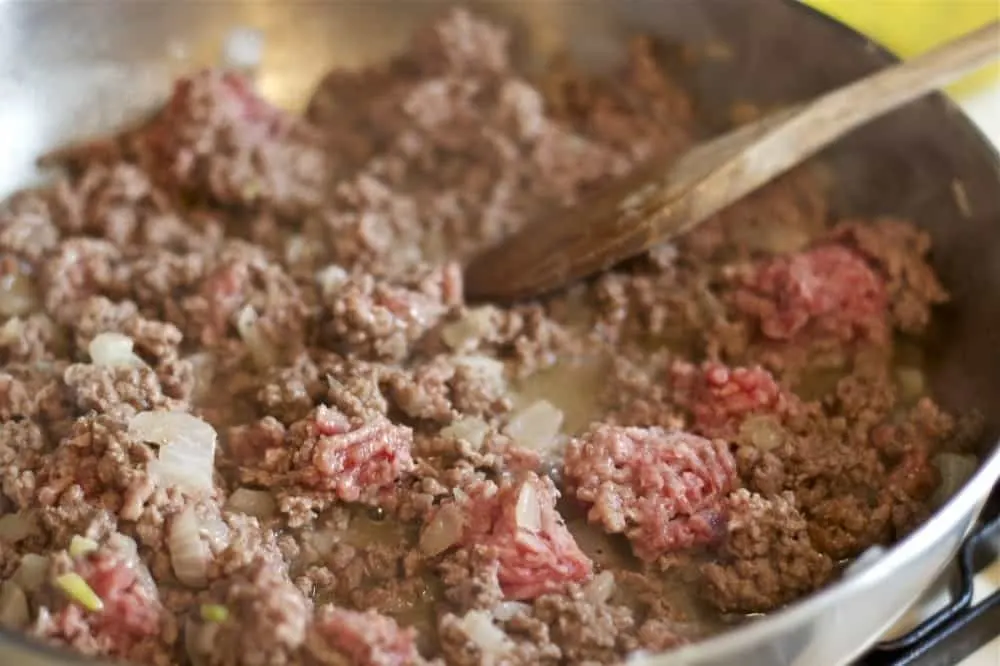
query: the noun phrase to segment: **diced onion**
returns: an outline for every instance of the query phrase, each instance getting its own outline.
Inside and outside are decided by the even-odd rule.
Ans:
[[[78,574],[74,572],[70,572],[59,576],[55,579],[55,585],[71,600],[87,610],[94,612],[102,611],[104,607],[103,602],[86,581]]]
[[[3,582],[0,586],[0,625],[15,629],[24,629],[29,623],[30,617],[27,599],[24,590],[14,582],[9,580]]]
[[[148,470],[160,485],[173,486],[192,493],[209,492],[213,489],[213,479],[216,433],[210,424],[190,414],[179,412],[140,412],[129,421],[129,433],[138,440],[159,445],[158,459],[148,464]]]
[[[545,400],[538,400],[514,415],[504,428],[503,432],[512,438],[517,445],[537,451],[548,451],[555,443],[563,421],[563,413],[551,403]]]
[[[584,595],[590,603],[597,605],[607,602],[615,592],[616,584],[614,576],[611,571],[606,570],[596,575],[586,586],[584,590]]]
[[[483,419],[475,417],[460,417],[441,430],[441,435],[445,437],[468,442],[473,448],[477,449],[481,448],[489,431],[489,426]]]
[[[502,654],[509,651],[513,646],[512,642],[503,630],[499,628],[494,624],[491,616],[487,611],[474,610],[466,613],[460,620],[460,625],[468,637],[480,650],[484,656]]]
[[[227,607],[219,604],[202,604],[200,608],[200,614],[203,620],[216,623],[225,622],[229,616],[229,611]]]
[[[45,582],[48,576],[49,564],[49,557],[28,553],[22,556],[19,566],[12,576],[12,580],[18,584],[25,591],[32,592],[40,588]]]
[[[21,338],[25,323],[20,317],[12,317],[0,327],[0,346],[7,346],[13,344]]]
[[[538,498],[536,489],[532,483],[526,482],[521,485],[518,494],[515,509],[515,519],[518,528],[534,533],[541,531],[541,509]]]
[[[848,565],[844,570],[844,577],[857,575],[866,570],[885,554],[886,550],[884,547],[875,545],[869,548],[863,552]]]
[[[201,538],[199,520],[192,507],[187,507],[173,519],[167,538],[167,545],[174,573],[180,582],[190,587],[201,588],[207,584],[208,568],[211,554],[207,545]]]
[[[236,324],[238,332],[246,345],[255,364],[260,368],[269,368],[276,364],[279,358],[279,353],[276,347],[261,330],[258,324],[258,316],[253,306],[247,305],[240,310],[237,316]]]
[[[347,272],[339,266],[332,264],[316,272],[315,279],[317,284],[320,288],[321,292],[324,297],[329,297],[335,295],[348,280],[349,276]]]
[[[228,525],[218,516],[213,516],[199,521],[199,533],[207,539],[210,546],[215,552],[223,549],[229,544],[230,532]]]
[[[941,506],[951,498],[974,474],[978,466],[978,461],[974,456],[949,453],[941,453],[934,457],[931,462],[939,470],[941,481],[931,500],[933,506]]]
[[[920,368],[912,367],[900,367],[896,369],[896,378],[899,386],[901,398],[906,401],[914,401],[921,397],[926,391],[924,372]]]
[[[69,554],[73,557],[80,557],[97,550],[99,546],[97,542],[91,539],[77,535],[74,535],[71,540],[69,547]]]
[[[16,272],[0,276],[0,317],[12,317],[27,314],[38,309],[38,302],[35,294],[35,290],[30,277],[20,272]]]
[[[476,346],[476,342],[488,334],[492,325],[493,307],[482,307],[470,310],[465,316],[458,320],[444,325],[441,330],[441,336],[444,343],[450,348],[457,351],[471,349]]]
[[[520,613],[526,613],[530,611],[531,607],[525,603],[513,601],[504,601],[496,604],[491,610],[493,617],[499,621],[504,622],[511,620]]]
[[[275,515],[277,508],[273,495],[268,491],[239,488],[230,495],[226,505],[226,509],[256,517],[262,520],[267,520]]]
[[[136,367],[145,365],[144,361],[134,353],[134,342],[130,337],[114,332],[105,332],[97,335],[88,345],[88,352],[93,365],[116,367]]]
[[[435,556],[443,552],[460,541],[464,528],[464,517],[461,511],[456,505],[449,503],[441,506],[423,530],[420,537],[419,547],[426,556]]]
[[[0,517],[0,541],[15,544],[38,533],[38,527],[33,517],[27,514],[21,513],[13,513]]]
[[[771,415],[756,415],[746,418],[740,426],[738,436],[739,442],[762,451],[767,451],[777,448],[785,441],[785,432],[777,418]]]

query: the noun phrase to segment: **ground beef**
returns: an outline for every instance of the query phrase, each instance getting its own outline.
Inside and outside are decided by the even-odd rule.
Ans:
[[[230,434],[230,448],[241,465],[245,480],[270,486],[290,483],[331,492],[344,501],[376,502],[381,495],[389,491],[400,476],[412,470],[412,433],[409,428],[394,424],[383,415],[368,408],[356,397],[350,396],[336,407],[320,406],[286,430],[278,422],[269,417],[256,425],[239,427]]]
[[[764,612],[772,610],[824,584],[833,574],[833,562],[828,556],[816,550],[811,541],[805,519],[794,506],[793,495],[787,494],[768,499],[740,489],[731,495],[727,504],[729,519],[728,534],[722,547],[720,562],[702,565],[702,570],[706,583],[705,598],[723,612]]]
[[[888,331],[885,315],[888,301],[884,282],[867,264],[862,256],[842,246],[824,245],[802,253],[765,260],[754,267],[733,295],[735,308],[758,321],[762,335],[774,340],[789,340],[801,336],[833,337],[846,342],[856,339],[868,339],[881,343],[885,343]]]
[[[732,441],[739,431],[741,422],[753,415],[771,415],[781,420],[786,419],[799,408],[798,399],[781,388],[767,371],[759,367],[745,368],[730,368],[718,363],[708,362],[699,367],[683,362],[675,362],[670,366],[671,383],[675,401],[689,408],[692,414],[694,431],[707,437],[720,437]]]
[[[708,133],[673,67],[676,54],[649,39],[633,39],[618,70],[598,79],[561,59],[533,80],[516,67],[509,30],[460,9],[416,31],[408,50],[388,62],[326,75],[301,116],[272,107],[242,74],[210,69],[181,78],[156,114],[120,134],[58,149],[40,161],[59,170],[51,184],[16,194],[0,205],[0,580],[6,600],[28,602],[17,627],[89,654],[158,665],[305,666],[317,664],[556,665],[621,663],[637,650],[658,652],[707,637],[749,613],[779,608],[827,583],[837,562],[902,537],[921,523],[944,494],[935,455],[967,455],[981,430],[973,418],[948,414],[926,396],[921,340],[934,306],[947,298],[928,263],[929,237],[900,219],[830,221],[821,166],[794,170],[685,235],[558,295],[509,306],[464,303],[460,267],[483,248],[548,210],[569,205],[649,159],[670,159]],[[210,489],[177,484],[150,465],[172,449],[137,439],[128,426],[138,410],[184,412],[208,422],[218,434]],[[85,611],[51,583],[53,574],[78,572],[101,599],[102,612]],[[91,356],[90,344],[106,333],[131,339],[134,355],[113,366]],[[185,534],[197,569],[181,579]]]
[[[452,536],[463,547],[483,552],[498,563],[497,579],[507,597],[513,599],[528,599],[559,589],[567,583],[585,580],[591,575],[592,564],[579,548],[554,507],[558,493],[549,479],[530,474],[517,481],[507,481],[498,486],[488,481],[467,489],[466,497],[454,504],[446,503],[428,520],[431,525],[437,520],[452,521],[440,514],[457,506],[456,529]]]
[[[564,478],[574,497],[590,506],[588,517],[609,532],[627,534],[638,557],[651,560],[665,553],[711,542],[718,538],[725,520],[723,498],[737,484],[735,463],[726,442],[714,442],[680,431],[670,432],[657,427],[642,428],[599,425],[581,438],[572,440],[566,452]]]
[[[171,97],[155,119],[133,137],[144,165],[164,187],[198,197],[208,197],[222,204],[250,206],[265,203],[283,214],[293,215],[317,204],[326,183],[327,158],[317,145],[316,133],[300,119],[275,108],[258,96],[248,80],[236,73],[206,70],[177,82]]]
[[[401,629],[393,620],[373,611],[361,613],[340,609],[329,605],[319,609],[310,637],[309,651],[322,664],[337,664],[346,659],[348,663],[360,666],[399,666],[412,664],[416,666],[423,662],[416,648],[416,632],[412,629]],[[340,659],[330,660],[330,651],[340,655]]]

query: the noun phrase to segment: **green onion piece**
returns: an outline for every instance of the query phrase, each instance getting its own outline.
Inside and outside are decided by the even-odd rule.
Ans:
[[[104,606],[103,602],[84,579],[78,574],[74,572],[70,572],[59,576],[55,579],[55,583],[70,599],[89,611],[97,612],[103,610]]]
[[[210,622],[214,622],[218,623],[225,622],[229,616],[229,612],[227,607],[219,604],[202,604],[200,608],[200,613],[203,620]]]
[[[76,535],[74,535],[71,540],[69,547],[69,554],[73,557],[79,557],[98,550],[99,544],[94,540]]]

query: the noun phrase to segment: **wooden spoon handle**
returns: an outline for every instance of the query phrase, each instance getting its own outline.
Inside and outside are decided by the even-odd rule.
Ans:
[[[538,219],[476,259],[466,269],[466,294],[471,298],[510,300],[538,295],[595,272],[599,272],[687,230],[805,160],[855,128],[921,96],[996,58],[1000,52],[1000,20],[936,49],[825,94],[812,101],[775,113],[695,148],[673,164],[666,173],[648,166],[569,209]]]

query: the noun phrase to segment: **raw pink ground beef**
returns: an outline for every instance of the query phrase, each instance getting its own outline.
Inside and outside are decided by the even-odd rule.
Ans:
[[[592,563],[580,549],[555,508],[558,493],[549,479],[529,473],[517,481],[504,481],[499,487],[491,482],[480,483],[466,490],[467,496],[459,504],[464,518],[460,546],[485,550],[498,564],[498,580],[506,597],[517,600],[532,599],[546,593],[559,591],[568,583],[585,581],[592,575]],[[524,511],[519,512],[519,500]],[[529,514],[527,524],[523,514]]]
[[[649,561],[666,553],[714,541],[724,527],[724,513],[721,502],[738,483],[735,462],[725,442],[708,440],[693,434],[659,428],[618,427],[602,425],[570,443],[565,456],[564,478],[574,496],[590,507],[588,518],[613,533],[626,533],[637,556]]]
[[[321,654],[325,648],[334,650],[347,658],[352,666],[410,666],[421,661],[416,646],[416,631],[412,628],[400,628],[395,621],[374,611],[358,612],[327,606],[317,611],[317,618],[312,628],[317,639],[310,639],[310,649]]]
[[[830,336],[845,342],[863,338],[883,343],[888,333],[886,288],[883,281],[859,254],[841,245],[826,245],[788,256],[780,256],[761,261],[743,282],[734,297],[736,308],[758,319],[761,331],[766,337],[776,340],[790,340],[806,333],[821,336]]]
[[[798,399],[781,388],[769,372],[759,367],[745,368],[741,367],[731,368],[716,362],[706,362],[699,367],[683,361],[676,361],[671,366],[670,371],[675,400],[680,404],[687,406],[692,413],[694,430],[704,436],[732,439],[736,434],[742,421],[748,416],[762,414],[772,415],[782,418],[794,411],[798,405]]]

